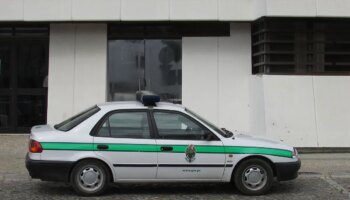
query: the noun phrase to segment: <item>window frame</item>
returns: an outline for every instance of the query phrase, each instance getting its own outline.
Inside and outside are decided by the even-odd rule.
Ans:
[[[90,132],[90,135],[94,137],[106,138],[125,139],[141,139],[139,140],[146,139],[154,139],[155,137],[153,130],[152,124],[150,116],[150,113],[148,109],[119,109],[117,110],[113,110],[108,112],[102,117],[101,118],[92,129]],[[150,138],[140,138],[124,137],[126,138],[112,137],[111,135],[107,136],[101,136],[97,134],[102,126],[111,115],[118,113],[134,113],[136,112],[142,112],[146,113],[147,117],[148,125],[149,128]]]
[[[190,120],[204,130],[213,135],[212,136],[211,140],[204,140],[206,139],[200,140],[193,140],[196,141],[221,141],[221,140],[218,136],[205,126],[196,119],[189,115],[185,113],[179,111],[171,110],[155,109],[151,109],[150,112],[152,123],[153,130],[155,135],[155,138],[159,140],[176,140],[189,141],[194,139],[175,139],[173,138],[169,139],[165,138],[161,138],[159,135],[158,128],[155,120],[154,113],[155,112],[166,113],[177,114],[181,115]]]

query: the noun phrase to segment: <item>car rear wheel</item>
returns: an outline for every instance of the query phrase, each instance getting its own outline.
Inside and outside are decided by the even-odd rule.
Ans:
[[[71,175],[71,182],[74,189],[79,195],[86,196],[97,196],[102,194],[108,187],[109,182],[110,178],[109,172],[103,163],[98,161],[90,160],[85,160],[87,161],[82,161],[77,164],[73,169]]]
[[[242,193],[248,195],[261,195],[266,193],[271,188],[273,181],[273,171],[269,163],[261,159],[252,159],[246,160],[239,164],[237,168],[234,173],[234,182],[238,190]]]

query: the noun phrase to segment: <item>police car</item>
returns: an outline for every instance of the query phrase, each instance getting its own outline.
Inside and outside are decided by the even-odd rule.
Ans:
[[[31,130],[28,154],[26,160],[26,166],[32,178],[47,181],[62,181],[71,184],[78,194],[86,196],[93,196],[102,194],[112,183],[133,182],[233,182],[240,192],[249,195],[260,195],[266,193],[270,188],[274,179],[281,181],[295,179],[300,166],[300,161],[296,149],[280,142],[231,132],[225,129],[220,129],[183,106],[169,103],[159,102],[159,96],[146,92],[137,92],[138,101],[130,102],[114,102],[96,105],[55,126],[45,125],[34,126]]]

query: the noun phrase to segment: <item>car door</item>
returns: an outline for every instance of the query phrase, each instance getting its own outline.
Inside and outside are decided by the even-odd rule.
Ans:
[[[128,180],[140,180],[155,179],[157,168],[157,157],[155,140],[152,136],[152,133],[150,127],[149,113],[145,110],[120,110],[108,114],[103,118],[96,132],[96,136],[94,138],[94,146],[96,150],[96,154],[103,158],[113,165],[113,169],[115,172],[115,180],[119,181]]]
[[[152,110],[153,122],[157,136],[156,142],[158,147],[158,164],[157,179],[186,180],[219,180],[222,178],[225,166],[225,157],[223,144],[219,138],[196,120],[184,113],[174,111]]]

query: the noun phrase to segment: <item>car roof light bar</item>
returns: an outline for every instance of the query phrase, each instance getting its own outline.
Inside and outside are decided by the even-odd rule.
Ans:
[[[137,91],[136,94],[136,100],[141,102],[142,103],[146,106],[156,106],[156,103],[160,101],[160,96],[152,92],[148,91]]]

